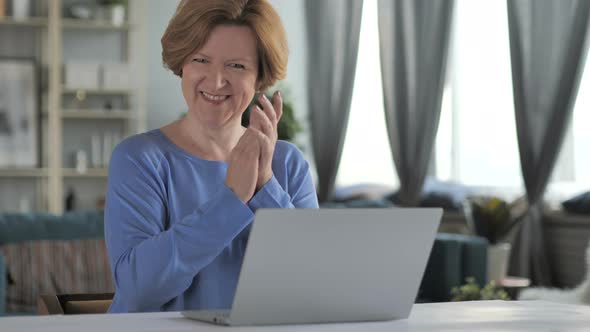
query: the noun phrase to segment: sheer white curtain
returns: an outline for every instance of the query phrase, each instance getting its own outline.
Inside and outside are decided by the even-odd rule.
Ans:
[[[520,167],[514,115],[506,1],[481,1],[457,0],[450,58],[449,81],[445,93],[436,146],[436,177],[445,180],[450,180],[476,187],[485,192],[501,195],[509,199],[524,194],[524,190]],[[590,67],[587,60],[574,111],[570,131],[566,136],[561,152],[545,197],[556,203],[581,191],[590,190],[590,155],[586,150],[590,143],[590,131],[586,130],[590,119]]]
[[[336,182],[338,187],[362,183],[368,183],[383,184],[397,187],[399,183],[391,155],[386,129],[384,112],[380,62],[379,57],[379,40],[377,16],[377,0],[364,0],[357,65],[351,108],[342,157]]]
[[[444,180],[453,180],[467,185],[481,187],[503,187],[513,191],[522,187],[512,96],[512,87],[506,6],[506,1],[481,1],[457,0],[456,5],[455,24],[452,35],[450,59],[449,80],[443,101],[443,106],[436,147],[436,161],[437,176]]]
[[[546,199],[556,202],[569,198],[578,193],[584,191],[590,191],[590,153],[588,153],[588,147],[590,147],[590,130],[588,130],[588,124],[590,124],[590,52],[586,59],[585,67],[574,108],[572,120],[569,131],[566,135],[551,181],[548,185]]]
[[[453,181],[476,187],[484,192],[501,195],[509,199],[524,194],[517,143],[513,99],[506,1],[485,1],[457,0],[449,57],[448,83],[445,90],[435,150],[435,162],[436,176],[441,180]],[[385,125],[380,67],[376,0],[366,0],[364,4],[356,75],[350,117],[337,180],[338,186],[362,183],[375,183],[397,186],[399,182],[391,157]],[[587,60],[574,110],[570,132],[566,138],[551,181],[547,190],[546,198],[557,202],[584,190],[590,190],[590,132],[587,128],[590,121],[590,60]]]
[[[307,84],[312,147],[318,178],[318,198],[320,202],[330,200],[334,190],[339,165],[350,111],[359,44],[363,0],[326,0],[322,1],[306,0],[305,5],[305,24],[307,32],[308,84]]]

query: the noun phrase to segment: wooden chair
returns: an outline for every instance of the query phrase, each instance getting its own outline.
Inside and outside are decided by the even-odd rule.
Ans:
[[[41,295],[38,301],[38,315],[49,315],[62,314],[66,315],[75,314],[95,314],[106,313],[111,305],[114,294],[112,293],[102,293],[98,294],[74,294],[52,295]]]

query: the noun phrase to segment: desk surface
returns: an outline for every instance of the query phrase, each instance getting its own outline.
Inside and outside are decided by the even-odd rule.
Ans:
[[[465,302],[415,305],[408,320],[381,322],[336,324],[275,326],[230,328],[236,331],[320,331],[324,332],[335,331],[367,331],[371,332],[386,331],[502,331],[590,331],[590,306],[578,306],[539,301],[482,301],[480,302]],[[108,331],[218,331],[225,328],[183,318],[178,312],[161,313],[77,315],[67,316],[60,315],[48,316],[9,317],[0,318],[0,331],[41,331],[45,332],[92,331],[102,332]]]

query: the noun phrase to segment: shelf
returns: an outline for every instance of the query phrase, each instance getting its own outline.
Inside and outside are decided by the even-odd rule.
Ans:
[[[131,111],[127,110],[114,110],[92,109],[85,110],[69,109],[64,109],[61,113],[61,119],[78,119],[85,120],[83,119],[114,120],[128,120],[132,118]],[[41,114],[44,118],[48,117],[48,110],[44,108]]]
[[[28,27],[39,28],[47,27],[48,22],[47,18],[41,17],[32,17],[25,19],[20,19],[18,20],[11,17],[4,17],[0,19],[0,26]]]
[[[86,172],[84,173],[79,173],[76,169],[72,168],[65,168],[61,171],[63,172],[63,177],[66,178],[106,178],[108,175],[108,169],[106,168],[88,168]]]
[[[72,89],[64,87],[62,89],[62,93],[65,94],[76,94],[80,92],[87,93],[85,94],[92,95],[129,95],[133,93],[133,91],[129,89],[76,89]]]
[[[100,30],[114,30],[125,31],[130,29],[133,25],[126,23],[119,25],[115,25],[107,21],[101,20],[93,20],[73,19],[65,18],[61,20],[63,29],[77,29]],[[0,18],[0,26],[30,27],[47,27],[49,21],[44,17],[31,17],[24,19],[15,19],[11,17]]]
[[[45,168],[0,168],[0,178],[13,177],[25,178],[46,177],[48,174],[48,170]]]
[[[120,25],[115,25],[107,21],[101,20],[70,19],[64,18],[62,21],[62,27],[68,29],[78,29],[101,30],[128,30],[132,27],[128,22]]]
[[[127,110],[63,110],[61,114],[62,118],[71,119],[129,119],[131,112]]]
[[[40,178],[48,176],[48,168],[0,168],[0,178]],[[63,177],[73,178],[75,177],[98,178],[106,178],[108,175],[108,168],[90,168],[84,173],[78,173],[76,169],[70,168],[62,168],[63,173]]]
[[[136,84],[133,80],[99,81],[80,80],[76,82],[67,79],[64,69],[68,64],[89,61],[94,64],[126,64],[130,72],[145,62],[146,46],[144,41],[147,31],[147,22],[143,19],[148,11],[148,0],[126,0],[125,18],[121,17],[120,24],[114,24],[109,11],[101,6],[102,0],[28,0],[33,4],[29,18],[15,19],[11,13],[0,15],[0,32],[8,37],[0,49],[0,53],[11,53],[13,48],[23,43],[31,47],[31,56],[43,64],[43,87],[38,87],[40,99],[37,130],[42,134],[40,147],[43,163],[32,167],[0,166],[0,187],[8,194],[23,184],[27,196],[34,196],[36,207],[57,214],[63,213],[67,185],[79,185],[85,187],[87,197],[97,194],[103,195],[103,186],[108,178],[108,165],[92,163],[88,145],[92,145],[92,136],[99,137],[100,147],[111,141],[145,130],[146,86]],[[79,174],[75,167],[75,153],[80,149],[87,152],[87,170]],[[92,15],[87,19],[75,18],[69,14],[71,7],[78,4],[90,10]],[[0,3],[19,3],[26,0],[0,0]],[[100,159],[107,159],[104,149],[99,150]],[[9,205],[7,201],[0,205],[0,211]],[[122,74],[112,67],[114,74]]]
[[[14,177],[25,178],[45,177],[48,176],[48,169],[44,168],[0,168],[0,178]],[[90,168],[84,173],[78,173],[76,169],[70,168],[63,168],[63,176],[66,177],[99,177],[99,178],[108,176],[108,168]]]

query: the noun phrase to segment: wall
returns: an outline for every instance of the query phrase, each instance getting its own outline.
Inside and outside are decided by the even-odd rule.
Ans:
[[[176,8],[178,1],[147,0],[146,17],[147,26],[146,31],[147,40],[146,61],[146,81],[147,130],[160,127],[178,118],[180,114],[186,111],[186,105],[182,96],[179,78],[163,67],[161,55],[162,51],[160,41],[168,23]]]

